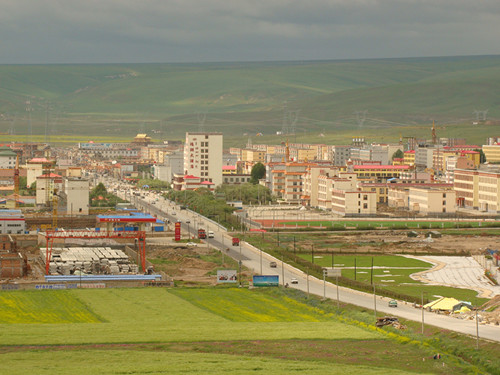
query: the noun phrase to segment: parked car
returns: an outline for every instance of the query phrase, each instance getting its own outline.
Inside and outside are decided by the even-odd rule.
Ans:
[[[189,224],[191,222],[189,221],[191,220],[187,219],[186,218],[185,223]]]
[[[271,261],[270,263],[270,267],[272,268],[276,268],[277,267],[277,263],[275,261]]]
[[[291,278],[291,284],[298,284],[298,279],[296,278]]]

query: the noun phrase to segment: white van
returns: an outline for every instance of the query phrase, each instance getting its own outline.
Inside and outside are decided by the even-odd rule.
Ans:
[[[207,234],[208,238],[214,238],[214,232],[212,231],[208,231]]]

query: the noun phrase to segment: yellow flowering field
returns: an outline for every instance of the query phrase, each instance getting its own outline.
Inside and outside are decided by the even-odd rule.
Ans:
[[[257,289],[250,291],[247,289],[239,288],[217,289],[200,288],[198,289],[172,289],[172,293],[190,302],[195,306],[203,309],[232,321],[241,322],[316,322],[331,320],[332,316],[320,309],[317,309],[282,295],[278,296],[274,296],[261,292]]]
[[[95,314],[81,301],[68,291],[60,290],[53,291],[49,290],[36,290],[34,291],[20,291],[4,292],[0,293],[0,324],[21,324],[40,323],[44,324],[49,323],[53,324],[66,323],[96,323],[102,320]]]

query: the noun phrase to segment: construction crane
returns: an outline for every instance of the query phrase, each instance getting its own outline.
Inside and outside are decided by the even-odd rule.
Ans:
[[[434,120],[433,119],[433,124],[431,132],[432,139],[432,143],[433,145],[437,144],[437,138],[435,124]]]
[[[58,190],[56,189],[53,190],[52,201],[52,229],[55,230],[57,229],[58,221]]]
[[[14,192],[15,208],[17,209],[19,206],[19,179],[20,175],[19,168],[19,154],[20,153],[16,152],[16,162],[14,172]]]

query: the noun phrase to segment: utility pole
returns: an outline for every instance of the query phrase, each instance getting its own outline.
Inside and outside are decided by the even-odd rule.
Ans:
[[[336,281],[337,297],[337,308],[340,309],[339,292],[339,288],[338,273],[336,276]]]
[[[354,278],[356,282],[357,279],[357,270],[356,257],[354,260]]]
[[[374,261],[374,257],[372,257],[371,268],[371,283],[373,286],[373,271]]]
[[[422,317],[422,323],[421,332],[423,336],[424,334],[424,293],[422,290],[421,297],[421,301]]]
[[[476,328],[476,349],[479,349],[479,327],[478,316],[478,312],[477,307],[475,312]]]
[[[323,295],[323,299],[326,300],[326,274],[327,272],[325,268],[323,271],[323,282],[324,286],[323,291],[324,292]]]
[[[308,268],[306,268],[306,276],[307,292],[307,297],[309,300],[309,275]]]
[[[284,266],[283,255],[281,256],[282,268],[282,281],[284,287],[285,285],[284,270]]]

